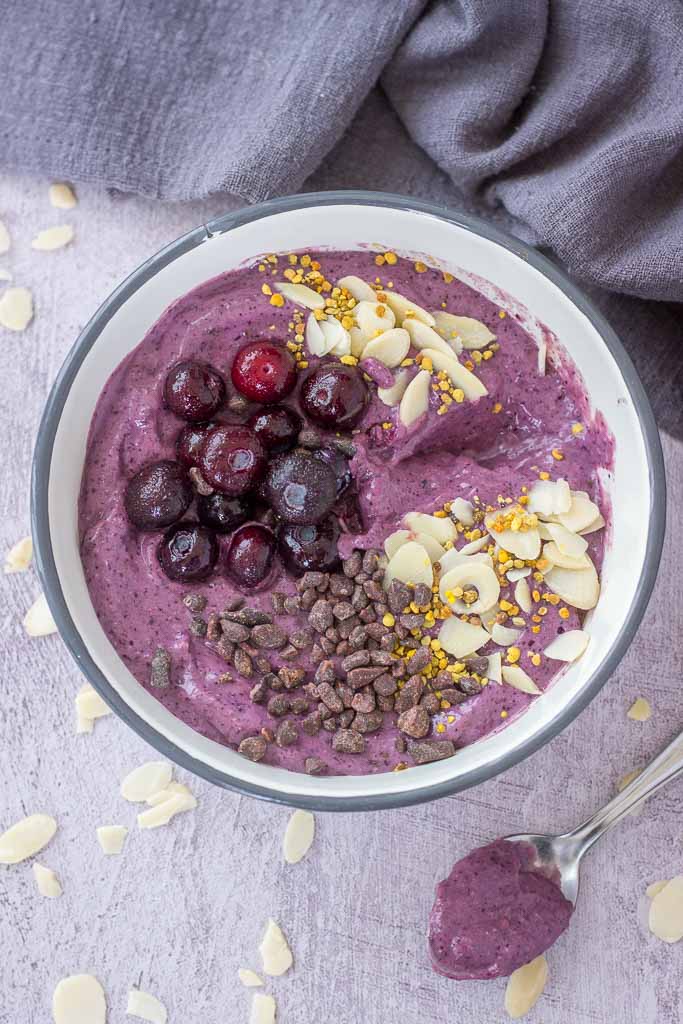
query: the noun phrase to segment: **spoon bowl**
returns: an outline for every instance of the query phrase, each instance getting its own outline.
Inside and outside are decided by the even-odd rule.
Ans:
[[[579,866],[581,854],[576,848],[576,840],[571,833],[556,836],[540,834],[521,834],[504,837],[509,842],[522,843],[533,846],[535,850],[534,867],[558,883],[565,898],[575,905],[578,897],[579,881]]]

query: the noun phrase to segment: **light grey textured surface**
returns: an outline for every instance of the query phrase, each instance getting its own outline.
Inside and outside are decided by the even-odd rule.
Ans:
[[[292,868],[282,864],[281,837],[290,812],[191,783],[199,798],[198,810],[153,833],[132,830],[121,858],[104,858],[96,842],[95,827],[106,822],[134,825],[135,809],[117,795],[122,775],[155,754],[113,717],[97,722],[93,736],[75,736],[73,699],[82,680],[57,637],[29,641],[20,620],[39,589],[35,573],[2,578],[2,672],[0,676],[1,827],[35,810],[53,813],[60,832],[38,859],[58,872],[65,889],[61,900],[49,901],[38,896],[28,864],[0,870],[0,1024],[47,1024],[53,986],[66,973],[94,972],[109,994],[109,1024],[123,1024],[127,987],[137,982],[167,1002],[170,1024],[237,1024],[248,1019],[249,994],[237,981],[238,966],[261,967],[256,951],[268,915],[281,922],[296,955],[293,973],[268,985],[278,1000],[281,1024],[427,1024],[462,1020],[480,1024],[504,1021],[502,982],[458,984],[439,978],[428,967],[424,935],[434,884],[467,849],[504,832],[568,827],[609,797],[621,775],[645,762],[681,725],[681,619],[683,543],[678,525],[683,498],[682,443],[665,437],[672,517],[660,576],[646,621],[617,675],[571,728],[525,763],[469,793],[427,806],[373,815],[316,816],[317,838],[307,860]],[[0,403],[4,480],[1,498],[0,547],[3,551],[27,532],[29,466],[34,434],[46,393],[68,348],[94,308],[129,270],[171,238],[226,207],[221,200],[175,207],[109,196],[95,187],[79,188],[80,206],[68,213],[50,209],[46,182],[0,179],[0,215],[10,227],[14,248],[0,263],[36,293],[36,322],[21,336],[0,330],[3,376]],[[549,954],[550,976],[546,993],[529,1019],[534,1024],[671,1024],[683,1017],[682,946],[664,946],[647,933],[637,909],[647,883],[682,870],[681,783],[673,786],[598,847],[586,864],[581,903],[570,931]],[[28,243],[40,228],[67,221],[76,225],[76,242],[65,252],[32,253]],[[405,191],[419,178],[421,194],[438,198],[448,194],[436,171],[425,171],[407,150],[401,174]],[[626,709],[639,694],[651,699],[655,715],[645,725],[627,721]],[[318,184],[357,183],[342,164],[322,171]],[[390,172],[372,182],[377,188],[397,185]]]

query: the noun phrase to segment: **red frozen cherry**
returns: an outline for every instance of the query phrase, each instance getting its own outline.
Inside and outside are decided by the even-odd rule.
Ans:
[[[185,471],[179,463],[171,460],[161,460],[142,467],[129,481],[125,492],[124,503],[128,519],[133,525],[142,530],[153,530],[166,528],[181,518],[191,503],[193,496],[193,489]]]
[[[322,523],[306,525],[284,524],[278,533],[278,547],[281,558],[288,570],[297,576],[307,571],[332,572],[339,563],[337,544],[339,536],[339,526],[333,516],[328,516]]]
[[[210,432],[200,447],[198,465],[205,480],[219,491],[232,496],[243,494],[253,488],[266,471],[266,453],[257,436],[251,428],[239,425],[220,425]]]
[[[273,455],[287,450],[294,446],[302,426],[301,417],[293,410],[285,406],[271,406],[253,413],[247,423],[256,433],[266,449]]]
[[[331,430],[350,430],[358,423],[364,412],[369,399],[368,388],[361,373],[356,367],[336,362],[324,362],[317,367],[304,379],[301,390],[301,405],[307,416],[316,423]]]
[[[199,452],[202,444],[210,432],[218,426],[218,422],[200,423],[189,422],[183,427],[176,440],[176,451],[179,461],[189,468],[198,465]]]
[[[235,582],[244,587],[253,588],[263,582],[269,574],[273,563],[276,545],[275,535],[267,527],[257,523],[251,523],[240,527],[233,535],[226,557],[225,566],[227,573]]]
[[[282,345],[266,341],[254,341],[244,346],[236,355],[232,366],[231,377],[235,388],[248,399],[264,404],[272,404],[280,401],[292,392],[296,383],[296,365],[292,354]]]
[[[317,458],[308,450],[296,449],[275,457],[270,464],[266,481],[266,491],[268,503],[281,520],[287,523],[304,524],[319,523],[329,514],[337,498],[337,483],[334,471],[327,463]]]
[[[178,416],[189,421],[201,421],[209,419],[225,401],[225,383],[219,371],[209,364],[198,360],[184,360],[175,364],[169,371],[166,378],[164,390],[164,397],[167,407]]]
[[[193,582],[206,579],[213,572],[218,556],[219,550],[216,538],[211,530],[200,524],[184,521],[170,528],[164,536],[158,547],[158,559],[165,574],[169,579],[179,582]]]

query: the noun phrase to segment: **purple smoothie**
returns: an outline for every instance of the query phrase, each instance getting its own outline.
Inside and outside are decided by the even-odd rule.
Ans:
[[[181,601],[189,590],[207,598],[207,612],[223,609],[240,593],[224,574],[187,588],[164,577],[157,560],[158,534],[136,532],[126,518],[122,497],[129,478],[150,460],[175,458],[175,440],[183,424],[162,404],[166,371],[179,360],[196,357],[216,365],[229,383],[232,358],[248,340],[291,338],[292,304],[277,309],[261,291],[263,284],[281,277],[252,265],[208,281],[174,303],[112,374],[97,404],[90,429],[79,508],[82,561],[92,601],[103,628],[127,667],[143,686],[150,688],[150,662],[158,646],[168,650],[172,660],[172,686],[151,691],[175,715],[210,739],[232,747],[274,724],[266,709],[249,698],[254,679],[220,682],[226,667],[205,640],[189,633],[190,615]],[[315,254],[330,282],[350,273],[408,296],[426,309],[445,309],[481,320],[495,333],[499,350],[475,369],[489,396],[450,407],[448,415],[438,416],[434,407],[408,431],[398,423],[397,412],[373,397],[353,440],[357,450],[351,465],[367,532],[345,532],[339,550],[345,558],[355,549],[381,548],[387,535],[399,528],[405,511],[433,511],[457,496],[495,504],[499,495],[518,493],[521,485],[531,486],[542,470],[560,476],[551,450],[562,449],[561,474],[574,489],[586,490],[594,501],[602,500],[597,470],[612,463],[612,441],[603,423],[591,416],[579,379],[566,364],[549,365],[546,376],[538,376],[536,345],[517,319],[458,279],[447,282],[438,270],[417,273],[412,262],[401,259],[391,267],[377,268],[372,252],[354,251]],[[269,745],[264,762],[302,772],[306,758],[321,757],[331,775],[377,773],[407,765],[397,748],[396,714],[385,713],[382,729],[366,735],[363,754],[333,752],[329,733],[301,734],[293,746]],[[527,707],[532,698],[508,686],[488,685],[478,695],[433,716],[431,736],[461,747],[489,734]],[[537,633],[526,628],[519,644],[526,669],[529,654],[542,651],[559,632],[580,627],[579,614],[571,608],[567,620],[559,617],[557,607],[549,607]],[[278,566],[267,588],[248,597],[249,606],[271,612],[270,590],[294,595],[297,582]],[[561,666],[545,658],[532,676],[543,690]],[[588,552],[599,567],[602,553],[602,533],[590,534]],[[305,615],[277,619],[288,634],[305,625]],[[316,667],[305,651],[297,663],[309,673]],[[298,388],[286,403],[298,409]],[[227,406],[216,418],[235,420]],[[275,672],[282,664],[276,652],[271,658]],[[584,426],[579,436],[570,429],[577,422]]]
[[[455,864],[448,878],[438,884],[429,923],[429,944],[433,968],[439,973],[455,980],[484,980],[507,975],[537,957],[551,946],[568,926],[574,907],[561,892],[558,879],[549,877],[534,866],[534,848],[529,844],[498,839],[494,842],[475,850]]]

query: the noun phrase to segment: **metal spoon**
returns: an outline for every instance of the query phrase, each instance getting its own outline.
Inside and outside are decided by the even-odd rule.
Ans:
[[[603,835],[649,797],[683,772],[683,733],[681,733],[655,757],[641,773],[610,801],[582,824],[573,830],[556,836],[527,834],[514,835],[505,837],[507,841],[525,842],[536,847],[536,865],[549,872],[559,872],[561,889],[566,898],[575,904],[578,897],[579,883],[579,869],[582,858]]]

